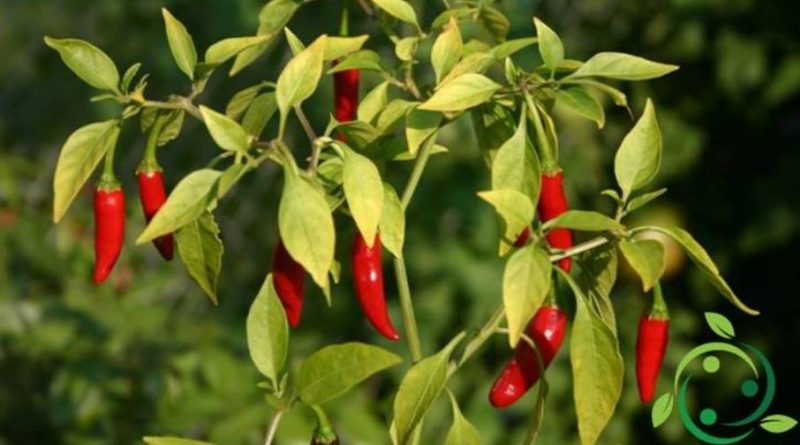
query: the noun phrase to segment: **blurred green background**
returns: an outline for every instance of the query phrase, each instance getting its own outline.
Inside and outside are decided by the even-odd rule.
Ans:
[[[59,148],[73,129],[115,115],[116,106],[88,102],[93,92],[69,72],[41,36],[84,38],[106,50],[122,69],[137,61],[151,74],[148,98],[188,89],[168,50],[159,9],[165,5],[188,26],[201,50],[221,38],[254,33],[262,0],[0,0],[0,383],[0,444],[133,444],[144,434],[172,434],[206,439],[220,445],[261,443],[270,412],[256,384],[260,379],[246,352],[244,321],[249,306],[269,267],[276,234],[277,170],[266,166],[245,179],[217,211],[226,246],[218,307],[211,306],[177,261],[165,265],[151,245],[134,248],[133,240],[143,226],[133,175],[145,141],[132,123],[123,130],[117,170],[129,195],[128,243],[111,281],[99,288],[91,284],[92,228],[89,194],[81,195],[59,226],[51,224],[52,175]],[[511,37],[533,35],[531,16],[538,15],[563,36],[569,57],[583,59],[600,50],[623,51],[682,66],[667,78],[623,87],[637,112],[648,96],[655,99],[664,135],[664,163],[657,185],[670,188],[666,197],[641,214],[640,221],[683,225],[704,243],[741,297],[764,314],[749,318],[725,302],[679,252],[670,256],[672,271],[665,285],[674,325],[660,390],[666,391],[678,360],[692,347],[715,338],[703,322],[703,311],[720,311],[735,323],[738,338],[763,350],[777,370],[778,393],[770,411],[800,417],[800,362],[796,359],[800,245],[800,149],[800,12],[793,1],[721,0],[499,1],[512,21]],[[407,259],[425,351],[431,353],[459,330],[479,326],[498,303],[503,261],[495,256],[497,229],[492,210],[474,195],[489,185],[467,118],[462,120],[439,139],[452,152],[434,157],[408,214]],[[558,114],[567,184],[574,207],[608,209],[610,204],[598,191],[614,184],[611,165],[615,149],[632,122],[626,112],[608,105],[609,123],[601,133],[591,123]],[[656,432],[650,427],[649,410],[639,404],[632,365],[635,324],[645,301],[636,278],[623,268],[615,296],[626,372],[625,389],[617,413],[600,442],[607,444],[698,444],[674,418]],[[536,398],[530,395],[508,411],[496,412],[487,403],[487,389],[510,353],[499,335],[450,384],[486,444],[518,444]],[[322,345],[348,341],[371,341],[408,357],[404,345],[387,344],[365,325],[347,279],[334,290],[334,307],[327,309],[317,289],[307,292],[304,320],[291,337],[292,365]],[[369,382],[327,408],[345,444],[385,444],[392,389],[404,371],[400,368]],[[547,373],[552,388],[540,444],[577,444],[567,346]],[[169,186],[210,159],[217,150],[203,128],[191,120],[178,140],[160,152]],[[234,80],[219,72],[201,100],[220,110],[234,91],[264,79],[273,80],[288,56],[284,42]],[[750,411],[738,390],[743,373],[723,360],[724,373],[699,385],[693,403],[718,408],[722,414]],[[338,1],[317,1],[301,10],[289,26],[304,40],[337,31]],[[307,444],[313,424],[311,414],[298,407],[280,426],[278,444]],[[451,420],[443,397],[427,423],[424,444],[441,443]],[[331,101],[330,78],[305,108],[319,130],[326,123]],[[799,443],[795,430],[778,437],[759,431],[744,443],[773,444]],[[441,10],[438,1],[415,1],[426,24]],[[387,288],[394,319],[399,323],[395,286],[387,261]],[[400,187],[411,166],[398,164],[388,179]],[[354,32],[372,32],[372,25],[359,14],[353,16]],[[368,47],[392,54],[385,37],[370,40]],[[303,134],[294,126],[295,150],[307,150]],[[517,58],[524,65],[537,61],[534,49]],[[338,245],[346,251],[350,234],[345,234]],[[365,75],[362,90],[377,80]]]

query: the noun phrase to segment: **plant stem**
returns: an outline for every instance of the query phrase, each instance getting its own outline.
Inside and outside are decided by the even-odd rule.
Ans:
[[[610,242],[610,238],[605,237],[597,237],[556,254],[550,255],[549,258],[550,262],[556,262],[562,259],[574,256],[584,252],[589,251],[606,244]]]
[[[416,363],[422,359],[423,355],[415,316],[405,264],[403,258],[394,258],[394,264],[397,281],[399,297],[403,322],[408,340],[412,361]]]
[[[436,139],[436,132],[434,135],[430,136],[422,145],[410,177],[402,195],[401,200],[404,209],[407,208],[419,183],[421,176],[426,166]]]
[[[271,420],[264,440],[264,445],[272,445],[278,426],[285,411],[280,410],[276,411]]]
[[[312,144],[316,141],[317,137],[307,117],[299,105],[295,105],[294,110],[307,136]]]
[[[423,354],[418,331],[404,258],[394,258],[394,265],[398,287],[398,292],[404,326],[408,340],[412,361],[417,362],[423,358]],[[415,165],[408,182],[404,190],[401,200],[404,210],[407,208],[415,191],[428,160],[436,138],[435,134],[425,141],[419,152]]]
[[[463,365],[493,334],[497,329],[502,321],[504,316],[504,306],[500,305],[484,325],[479,332],[467,345],[458,363],[451,366],[448,370],[448,378],[457,371],[459,367]]]

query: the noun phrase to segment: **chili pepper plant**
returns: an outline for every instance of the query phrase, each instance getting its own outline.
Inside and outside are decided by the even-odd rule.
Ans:
[[[689,233],[677,227],[629,226],[627,217],[666,192],[648,187],[659,171],[663,148],[654,99],[638,110],[630,105],[617,83],[655,79],[679,68],[620,52],[601,52],[585,60],[570,59],[558,34],[538,18],[530,18],[530,36],[508,40],[509,19],[490,2],[453,1],[430,23],[420,21],[413,5],[403,0],[341,1],[342,15],[337,28],[306,43],[291,32],[291,20],[298,8],[315,8],[313,1],[271,0],[259,12],[260,25],[253,36],[226,38],[209,46],[200,57],[188,29],[166,9],[162,9],[167,41],[178,69],[185,74],[188,93],[153,98],[139,62],[121,73],[106,52],[81,39],[44,38],[77,76],[100,92],[91,100],[118,103],[119,117],[86,125],[69,136],[60,153],[54,177],[54,221],[58,224],[103,159],[95,196],[96,283],[102,283],[111,272],[124,244],[125,217],[142,218],[148,223],[135,244],[153,244],[167,261],[173,257],[173,243],[186,270],[215,305],[224,244],[213,212],[221,200],[236,200],[235,184],[262,167],[282,170],[281,197],[278,207],[273,262],[245,320],[251,359],[266,381],[259,383],[273,412],[264,441],[271,444],[285,412],[305,407],[315,413],[319,427],[308,435],[312,443],[338,443],[336,429],[324,411],[349,389],[392,367],[402,368],[405,376],[386,398],[392,408],[386,421],[387,437],[397,444],[418,443],[428,411],[447,391],[453,408],[453,425],[440,444],[478,444],[481,434],[462,413],[447,382],[497,334],[506,336],[508,362],[485,399],[499,410],[515,402],[538,383],[526,444],[534,443],[545,421],[547,367],[567,341],[580,443],[595,443],[612,417],[623,387],[624,366],[611,294],[621,256],[641,278],[642,296],[648,303],[640,325],[635,358],[642,402],[651,401],[667,342],[667,301],[659,285],[664,268],[664,246],[645,233],[657,231],[674,239],[727,300],[748,314],[758,314],[734,294],[705,250]],[[404,261],[406,212],[430,162],[460,148],[437,143],[441,130],[463,119],[472,127],[485,162],[486,190],[475,190],[474,206],[490,205],[497,214],[497,261],[505,263],[501,295],[495,295],[497,309],[481,326],[465,326],[437,350],[423,350],[414,312],[413,283],[409,282]],[[605,98],[637,117],[617,149],[612,173],[618,188],[598,191],[614,204],[612,213],[569,208],[565,190],[570,184],[570,166],[559,163],[559,134],[570,131],[552,113],[556,105],[603,128]],[[324,345],[289,368],[286,358],[294,354],[290,329],[309,321],[301,319],[305,293],[312,282],[333,305],[333,297],[358,299],[366,320],[388,341],[402,341],[409,350],[405,357],[364,341]],[[187,118],[201,122],[220,152],[204,168],[188,172],[163,170],[157,161],[159,149],[179,137]],[[242,87],[221,110],[210,107],[203,93],[213,75],[229,82],[280,42],[287,42],[293,54],[277,77]],[[137,174],[144,215],[125,215],[124,198],[114,163],[121,131],[142,131],[146,146]],[[323,76],[334,77],[334,95],[326,127],[314,126],[304,114],[303,103],[316,93]],[[370,48],[370,35],[348,35],[349,22],[367,21],[394,44],[394,54],[379,54]],[[288,121],[298,120],[308,142],[289,144]],[[336,293],[339,279],[351,272],[356,295]],[[398,298],[402,319],[393,321],[387,309],[387,300]],[[149,444],[190,443],[162,437],[146,437]],[[540,60],[520,60],[528,47],[536,47]],[[385,289],[384,274],[393,274],[398,289]],[[390,182],[388,172],[408,174],[402,182]],[[371,72],[377,83],[361,84],[362,72]],[[384,258],[394,265],[384,270]],[[178,184],[169,192],[164,184]]]

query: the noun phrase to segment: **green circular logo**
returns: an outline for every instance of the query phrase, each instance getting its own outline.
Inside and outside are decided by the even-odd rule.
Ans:
[[[664,394],[657,399],[652,408],[651,415],[653,426],[657,428],[669,418],[675,405],[682,423],[689,433],[702,442],[717,445],[735,444],[750,436],[759,427],[771,433],[783,433],[793,428],[797,423],[793,418],[783,415],[765,415],[773,401],[776,389],[775,374],[769,361],[757,348],[744,343],[736,343],[732,341],[735,335],[733,326],[727,318],[717,313],[706,313],[706,320],[713,331],[728,342],[717,341],[699,345],[687,353],[678,365],[674,379],[672,392]],[[692,363],[700,361],[702,372],[707,376],[713,376],[721,371],[721,357],[730,358],[742,362],[747,368],[750,374],[740,385],[738,389],[740,396],[752,400],[761,397],[754,403],[755,408],[749,413],[738,419],[720,419],[719,414],[713,407],[703,407],[697,412],[692,412],[687,405],[687,395],[694,377],[686,371]]]

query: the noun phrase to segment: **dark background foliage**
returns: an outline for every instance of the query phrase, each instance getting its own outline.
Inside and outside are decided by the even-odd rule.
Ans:
[[[0,444],[129,444],[146,434],[181,434],[225,444],[260,444],[269,414],[246,350],[243,325],[247,309],[268,270],[275,238],[278,184],[274,167],[265,167],[244,180],[218,211],[226,247],[219,306],[214,308],[188,278],[179,262],[164,264],[150,245],[135,249],[132,241],[143,226],[132,173],[145,143],[134,124],[124,128],[117,169],[129,196],[128,243],[111,281],[101,288],[89,283],[92,258],[90,194],[83,194],[58,227],[51,224],[51,179],[59,147],[75,127],[115,115],[115,106],[89,103],[90,89],[73,76],[41,41],[43,35],[86,38],[107,51],[122,69],[140,60],[151,77],[148,96],[158,97],[188,88],[169,54],[159,10],[165,5],[188,26],[201,50],[220,38],[253,33],[261,0],[69,0],[0,0],[0,382]],[[666,391],[678,360],[692,347],[715,338],[703,321],[703,311],[719,311],[733,320],[739,340],[758,346],[770,358],[777,371],[778,391],[771,411],[799,417],[800,361],[796,360],[800,230],[800,181],[796,172],[800,157],[800,14],[793,2],[744,0],[640,0],[500,1],[512,21],[512,37],[533,35],[531,16],[538,15],[562,35],[569,57],[582,59],[601,50],[618,50],[682,66],[667,78],[625,87],[636,112],[648,96],[655,98],[664,135],[664,162],[658,185],[670,188],[666,198],[642,213],[640,221],[683,225],[705,244],[742,299],[764,312],[756,319],[740,313],[719,297],[680,253],[670,253],[671,271],[665,287],[674,327],[660,390]],[[407,258],[425,351],[432,352],[460,329],[478,326],[498,303],[503,262],[495,256],[496,223],[490,208],[474,195],[489,183],[466,118],[441,137],[451,154],[435,156],[408,215]],[[569,195],[575,207],[604,209],[611,205],[598,191],[613,185],[611,164],[615,149],[632,122],[624,110],[613,109],[603,133],[591,124],[558,114]],[[635,324],[644,302],[634,275],[623,268],[615,298],[627,371],[623,400],[601,443],[650,444],[694,443],[675,418],[656,432],[649,425],[649,410],[639,405],[632,366]],[[499,336],[450,385],[487,444],[518,443],[534,402],[533,395],[501,414],[488,407],[487,388],[510,353]],[[335,290],[333,308],[326,308],[318,290],[308,292],[303,324],[291,334],[293,364],[321,345],[345,341],[372,341],[407,356],[403,345],[385,345],[363,321],[347,280]],[[396,369],[385,378],[376,378],[327,408],[346,443],[386,444],[391,389],[403,371]],[[568,354],[563,352],[547,374],[552,389],[540,444],[576,443]],[[191,121],[180,139],[160,152],[169,186],[212,157],[216,149],[203,127]],[[283,44],[232,81],[219,73],[201,100],[220,110],[233,92],[263,79],[273,80],[289,55]],[[743,371],[723,360],[723,373],[699,384],[693,402],[731,414],[749,409],[738,390]],[[290,26],[304,40],[337,30],[338,1],[317,1],[303,8]],[[308,443],[312,415],[298,409],[280,426],[279,444]],[[305,107],[318,129],[326,123],[331,103],[330,78]],[[427,425],[425,443],[439,443],[449,424],[449,407],[441,400]],[[758,431],[746,443],[789,443],[797,441],[797,432],[774,437]],[[438,1],[413,2],[428,24],[440,9]],[[372,26],[358,13],[353,18],[355,32],[372,32]],[[367,45],[390,56],[388,41],[378,36]],[[389,180],[400,186],[409,166],[400,164]],[[295,150],[308,150],[301,131],[292,128]],[[536,52],[526,52],[518,59],[523,66],[536,63]],[[345,250],[351,234],[343,230],[338,247]],[[389,277],[389,299],[396,301],[394,283]],[[376,80],[365,75],[365,88]]]

